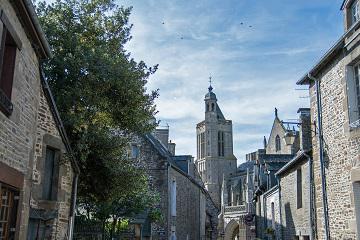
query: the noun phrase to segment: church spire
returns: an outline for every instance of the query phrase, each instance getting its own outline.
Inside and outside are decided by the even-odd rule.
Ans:
[[[212,92],[213,88],[211,84],[212,84],[212,78],[210,75],[209,80],[209,87],[208,88],[209,92]]]

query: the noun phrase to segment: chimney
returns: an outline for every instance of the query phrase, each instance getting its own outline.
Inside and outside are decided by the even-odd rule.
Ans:
[[[176,144],[172,142],[171,143],[171,139],[168,144],[168,149],[171,154],[171,155],[175,156],[175,150]]]
[[[311,130],[311,121],[310,108],[298,108],[300,109],[296,112],[299,113],[299,117],[300,127],[299,131],[300,139],[300,149],[303,150],[307,150],[311,149],[312,145]]]
[[[169,129],[167,128],[159,128],[155,129],[155,137],[167,148],[168,148],[169,134]]]

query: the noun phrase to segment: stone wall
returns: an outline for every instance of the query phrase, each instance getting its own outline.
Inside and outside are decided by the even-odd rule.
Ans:
[[[360,49],[357,45],[348,51],[344,50],[344,54],[339,54],[316,76],[320,81],[322,108],[322,115],[324,142],[325,160],[328,201],[328,208],[330,227],[330,231],[332,239],[356,239],[356,226],[355,213],[351,175],[352,168],[359,166],[360,138],[360,128],[350,129],[349,124],[349,120],[346,77],[346,66],[356,64],[360,55]],[[315,183],[318,238],[323,240],[324,236],[324,231],[321,181],[319,157],[318,136],[313,135],[314,169]],[[311,115],[313,120],[317,120],[316,89],[314,82],[310,86]],[[312,131],[317,131],[314,125]]]
[[[263,216],[262,216],[265,223],[265,229],[270,228],[274,230],[274,235],[276,240],[282,239],[281,236],[281,228],[279,198],[279,191],[277,187],[275,187],[263,195],[264,208],[265,208],[263,212]],[[274,207],[274,211],[272,210],[272,206]]]
[[[280,184],[281,198],[281,211],[282,217],[281,221],[283,228],[283,239],[294,239],[295,236],[311,236],[311,232],[310,230],[311,226],[310,221],[310,190],[309,186],[310,182],[309,173],[309,164],[307,160],[303,160],[292,167],[285,172],[281,176]],[[302,201],[302,207],[298,209],[297,202],[297,170],[301,168]]]
[[[133,143],[138,144],[140,152],[140,160],[146,171],[149,176],[150,186],[153,190],[157,191],[160,197],[159,208],[162,214],[163,220],[157,223],[152,223],[151,226],[152,235],[152,239],[157,240],[167,240],[172,230],[168,228],[170,223],[169,204],[169,195],[168,168],[168,163],[166,158],[162,157],[149,141],[147,141],[145,137],[134,137]]]
[[[192,181],[177,170],[171,169],[170,178],[176,180],[177,191],[176,202],[176,216],[173,220],[176,230],[176,235],[177,239],[205,239],[205,221],[205,213],[206,215],[205,207],[206,201],[204,193],[201,190],[198,185],[194,184]]]
[[[49,222],[52,226],[52,239],[62,239],[66,237],[68,233],[68,226],[71,203],[72,183],[74,175],[70,161],[67,155],[65,147],[60,135],[48,103],[45,97],[42,88],[39,93],[39,99],[40,99],[38,111],[36,140],[33,167],[32,182],[33,180],[30,203],[30,207],[36,209],[41,209],[49,211],[53,210],[57,211],[57,217]],[[57,187],[57,196],[55,202],[43,200],[42,192],[43,190],[43,184],[42,177],[44,174],[45,169],[44,169],[46,150],[47,146],[60,151],[59,167],[59,173]]]
[[[12,92],[11,101],[15,107],[9,118],[0,111],[0,163],[4,164],[19,173],[18,177],[22,177],[23,181],[19,187],[20,193],[20,202],[18,218],[18,224],[16,232],[16,238],[23,239],[27,238],[29,215],[30,207],[39,207],[39,199],[36,195],[34,186],[41,183],[42,171],[38,171],[39,159],[44,147],[43,136],[46,134],[55,138],[63,145],[48,104],[43,94],[40,78],[38,57],[32,46],[33,43],[30,41],[15,9],[9,0],[0,1],[0,8],[6,16],[15,32],[22,44],[22,48],[17,50]],[[67,226],[69,215],[72,179],[72,170],[68,160],[64,156],[59,181],[59,192],[61,200],[53,203],[53,208],[58,210],[58,216],[53,222],[53,231],[51,231],[52,239],[56,239],[64,238],[67,232]],[[8,173],[3,173],[0,168],[0,180]],[[0,20],[0,34],[2,36],[3,24]],[[5,181],[6,184],[13,185],[10,183]]]

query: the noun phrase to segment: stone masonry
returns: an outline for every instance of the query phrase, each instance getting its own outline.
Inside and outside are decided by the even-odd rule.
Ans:
[[[47,232],[48,239],[64,239],[69,233],[70,210],[72,187],[74,172],[74,166],[66,155],[66,149],[57,124],[60,118],[54,116],[54,103],[50,102],[47,94],[51,94],[48,89],[46,95],[43,88],[44,84],[40,78],[39,63],[40,59],[46,58],[49,54],[46,42],[33,38],[37,34],[42,35],[41,29],[32,26],[36,17],[30,13],[33,9],[31,4],[25,0],[13,1],[0,1],[0,37],[7,29],[20,45],[17,46],[14,74],[12,85],[11,102],[14,106],[11,114],[0,113],[0,185],[9,186],[20,193],[16,227],[15,239],[27,239],[29,228],[29,219],[34,209],[44,212],[52,209],[57,214],[47,223],[50,228]],[[47,145],[60,150],[62,155],[59,173],[57,200],[49,202],[41,199],[41,190],[40,186],[44,172],[43,166],[45,158],[43,155]],[[35,50],[34,46],[39,46]]]
[[[339,40],[320,61],[321,62],[308,72],[319,82],[320,86],[319,92],[321,100],[321,109],[325,164],[329,225],[331,239],[359,239],[360,222],[360,215],[356,213],[356,208],[359,209],[359,199],[356,195],[356,184],[360,179],[360,174],[359,170],[360,162],[360,129],[358,126],[350,127],[351,120],[349,116],[353,114],[349,110],[352,103],[349,92],[353,90],[351,85],[351,81],[354,77],[353,68],[358,64],[360,55],[359,38],[359,21],[351,24],[349,16],[351,10],[349,5],[356,1],[344,1],[342,8],[344,12],[344,20],[346,33]],[[319,239],[324,239],[325,235],[321,178],[318,135],[314,134],[312,139],[313,147],[315,194],[317,237]],[[318,133],[318,106],[316,86],[314,79],[308,75],[299,80],[297,84],[309,84],[311,117],[316,124],[312,126],[312,131]]]

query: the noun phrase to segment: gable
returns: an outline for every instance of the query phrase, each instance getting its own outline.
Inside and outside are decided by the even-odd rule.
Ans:
[[[278,117],[275,117],[268,141],[267,140],[266,152],[269,153],[273,152],[273,149],[275,149],[275,139],[277,135],[281,138],[281,142],[286,132],[286,130],[282,123],[281,122]]]

